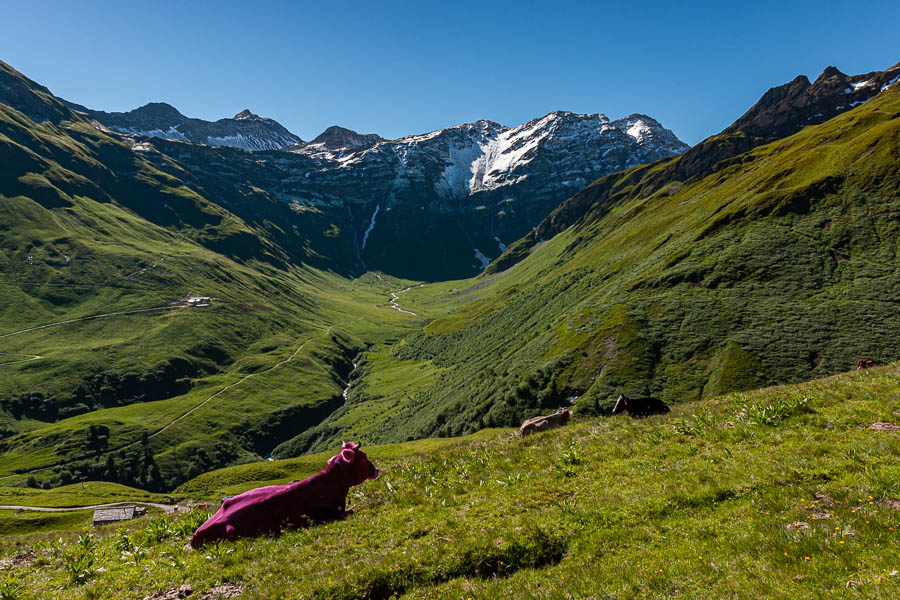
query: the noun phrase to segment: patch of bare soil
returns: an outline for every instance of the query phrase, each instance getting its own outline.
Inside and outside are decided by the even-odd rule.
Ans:
[[[828,507],[835,505],[835,501],[831,497],[826,494],[817,492],[814,497],[815,497],[816,503]]]
[[[239,598],[243,592],[244,586],[243,582],[224,584],[215,587],[202,593],[198,596],[192,597],[194,587],[190,584],[184,584],[176,588],[172,588],[164,592],[160,592],[143,598],[143,600],[183,600],[191,596],[191,600],[227,600]]]
[[[877,422],[868,426],[868,429],[872,430],[883,431],[889,431],[900,432],[900,425],[884,422]]]
[[[170,589],[164,592],[160,592],[143,598],[143,600],[181,600],[188,597],[193,591],[193,587],[189,584],[184,584],[178,587]]]
[[[894,510],[900,511],[900,500],[894,499],[881,499],[878,503]]]
[[[209,600],[232,599],[239,598],[243,592],[244,586],[244,582],[238,582],[236,583],[226,584],[214,587],[197,597],[197,600]]]
[[[37,555],[34,551],[28,551],[23,553],[22,553],[0,560],[0,570],[4,570],[29,566],[36,561]]]

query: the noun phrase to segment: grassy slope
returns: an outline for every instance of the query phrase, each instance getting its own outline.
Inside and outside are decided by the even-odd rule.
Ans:
[[[138,501],[162,503],[166,502],[167,495],[153,493],[110,482],[83,482],[45,490],[22,488],[6,487],[0,488],[0,505],[12,505],[46,507],[74,507],[116,502]]]
[[[77,555],[78,540],[67,534],[62,543],[43,544],[38,567],[14,570],[13,575],[32,595],[44,598],[133,598],[189,582],[199,591],[224,582],[245,582],[244,597],[374,598],[499,597],[650,597],[785,598],[808,597],[893,598],[900,592],[900,580],[893,574],[898,559],[900,514],[883,501],[900,498],[896,457],[900,442],[896,433],[866,429],[873,421],[895,421],[900,411],[900,368],[893,366],[675,406],[672,414],[636,421],[626,417],[584,418],[561,430],[518,440],[512,433],[496,432],[417,455],[376,458],[383,476],[352,491],[350,498],[355,514],[348,519],[275,538],[228,543],[199,553],[181,550],[191,524],[178,528],[178,518],[125,526],[131,542],[141,546],[140,560],[122,552],[123,543],[113,529],[100,532],[99,547],[88,552],[102,569],[82,584],[69,584],[63,557]],[[278,461],[267,465],[279,480],[307,472],[307,466]],[[8,553],[33,547],[46,537],[35,535],[5,540]],[[224,483],[246,480],[247,467],[239,467],[211,478]],[[272,472],[260,473],[260,483],[271,479]]]
[[[153,312],[72,323],[0,338],[0,363],[39,354],[40,360],[0,366],[0,399],[32,393],[25,415],[0,411],[0,476],[43,468],[77,458],[103,461],[103,453],[137,443],[146,433],[164,481],[178,484],[199,469],[255,458],[319,420],[340,402],[340,393],[353,356],[366,344],[390,340],[410,329],[410,318],[387,307],[387,285],[369,276],[356,281],[285,261],[282,251],[266,234],[186,186],[177,176],[189,177],[174,161],[154,155],[154,162],[78,120],[36,122],[9,107],[0,106],[0,149],[5,157],[0,202],[0,335],[35,326],[104,313],[160,307],[192,293],[217,297],[212,308]],[[86,447],[86,433],[91,425],[109,426],[110,436],[99,457]],[[241,382],[161,433],[161,429],[235,381]],[[305,344],[293,360],[271,370]],[[47,470],[36,473],[39,480],[56,477]],[[74,398],[79,389],[87,390],[88,399]],[[22,483],[23,476],[5,479],[4,483]],[[48,407],[47,413],[34,414],[36,406]],[[207,460],[194,460],[201,449]],[[223,429],[232,434],[222,441]]]
[[[900,173],[896,159],[900,149],[900,88],[895,86],[866,104],[826,122],[733,159],[731,165],[697,181],[673,182],[648,197],[633,193],[634,185],[615,190],[608,205],[590,207],[582,223],[552,238],[499,278],[430,284],[401,296],[404,307],[437,319],[389,350],[409,368],[395,377],[398,389],[380,398],[382,406],[402,405],[388,414],[391,430],[382,440],[397,441],[431,435],[460,435],[483,426],[513,425],[523,417],[561,405],[571,396],[579,396],[578,411],[601,413],[619,393],[653,394],[673,403],[787,381],[798,381],[844,370],[861,358],[893,360],[900,356],[900,345],[892,332],[899,329],[900,273],[897,268]],[[437,375],[414,390],[399,387],[424,361]],[[353,414],[369,414],[371,400],[351,393],[344,422],[354,422]],[[328,420],[319,428],[334,440],[346,432]],[[651,177],[653,167],[637,171]]]

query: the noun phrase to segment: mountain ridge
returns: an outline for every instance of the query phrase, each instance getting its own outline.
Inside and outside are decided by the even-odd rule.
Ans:
[[[65,101],[70,108],[85,119],[98,123],[103,127],[118,133],[172,139],[188,142],[241,148],[249,151],[274,150],[302,142],[300,138],[272,119],[259,117],[247,109],[230,118],[224,118],[212,122],[185,116],[176,108],[165,102],[152,102],[127,112],[109,112],[94,110],[72,102]]]
[[[800,75],[789,82],[769,89],[740,117],[722,131],[696,144],[676,160],[645,165],[610,175],[594,182],[558,206],[539,224],[487,270],[486,275],[507,268],[527,253],[528,249],[584,219],[597,218],[605,214],[615,189],[635,185],[640,193],[649,195],[671,184],[681,184],[713,173],[728,166],[730,160],[757,147],[796,133],[806,126],[824,122],[874,98],[900,80],[900,62],[883,70],[852,76],[845,75],[834,67],[827,67],[812,84],[805,75]]]

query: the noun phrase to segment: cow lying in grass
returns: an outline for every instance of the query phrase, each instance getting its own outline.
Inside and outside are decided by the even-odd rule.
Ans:
[[[651,397],[631,398],[620,395],[611,413],[616,414],[624,411],[634,418],[638,418],[655,414],[662,414],[670,412],[669,406],[659,399]]]
[[[337,455],[328,461],[326,468],[317,474],[297,483],[257,488],[225,500],[219,510],[197,529],[190,542],[192,547],[199,548],[207,543],[222,539],[232,540],[243,537],[252,537],[268,533],[276,533],[285,528],[305,526],[310,521],[321,522],[341,517],[346,514],[346,498],[350,488],[378,475],[378,469],[369,461],[359,445],[345,442]]]
[[[556,428],[566,424],[570,421],[571,413],[568,409],[561,409],[557,412],[547,416],[539,416],[526,420],[520,427],[520,436],[524,436]]]

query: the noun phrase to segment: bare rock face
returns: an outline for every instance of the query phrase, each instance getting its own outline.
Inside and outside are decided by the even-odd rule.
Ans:
[[[799,76],[789,83],[771,89],[746,113],[725,130],[723,134],[743,132],[755,137],[777,139],[791,135],[807,125],[821,123],[870,99],[897,81],[900,76],[900,63],[887,69],[854,76],[848,76],[832,66],[827,67],[814,82],[810,83],[806,76]]]
[[[379,196],[385,203],[409,189],[416,189],[419,195],[441,200],[462,201],[479,193],[520,186],[527,181],[531,191],[543,192],[550,188],[577,190],[604,173],[680,153],[689,148],[655,120],[645,115],[634,115],[612,122],[603,114],[580,115],[562,111],[557,111],[517,127],[506,127],[494,122],[483,120],[395,140],[383,140],[373,134],[363,135],[338,127],[331,127],[310,143],[291,147],[290,151],[312,157],[321,162],[320,171],[312,175],[324,184],[339,180],[366,182],[361,189],[367,197]],[[371,179],[385,182],[372,190]]]
[[[335,125],[328,128],[313,140],[306,145],[309,147],[320,147],[327,150],[356,149],[368,148],[383,140],[378,134],[360,134],[352,130]]]

